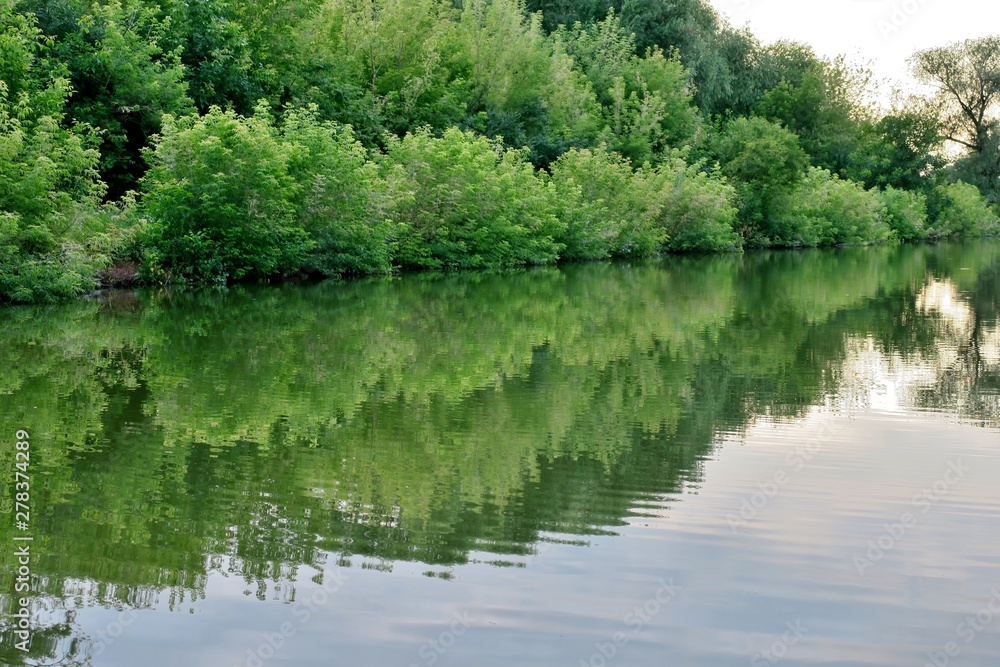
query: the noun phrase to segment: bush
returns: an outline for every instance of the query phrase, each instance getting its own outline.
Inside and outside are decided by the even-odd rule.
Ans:
[[[885,209],[878,196],[854,182],[842,180],[825,169],[812,167],[805,178],[786,198],[783,206],[776,216],[776,227],[781,230],[782,245],[824,246],[842,244],[859,245],[882,242],[889,238],[890,229],[885,220]]]
[[[558,240],[564,247],[562,257],[569,260],[589,260],[606,258],[610,256],[645,256],[657,252],[666,238],[663,230],[655,225],[659,208],[652,197],[653,193],[634,172],[626,159],[602,147],[598,149],[571,150],[559,158],[552,166],[552,182],[555,188],[557,215],[564,225]]]
[[[563,226],[557,240],[562,245],[561,258],[572,261],[600,260],[609,257],[615,230],[603,186],[610,180],[620,183],[631,178],[632,170],[613,154],[603,150],[592,151],[588,149],[580,150],[573,149],[562,155],[551,167],[551,182],[554,188],[554,209]]]
[[[106,205],[99,208],[77,209],[71,222],[57,234],[44,224],[27,225],[17,214],[0,212],[0,300],[27,303],[50,302],[79,295],[98,286],[97,277],[113,264],[127,262],[137,266],[140,228],[133,226],[120,205]]]
[[[783,206],[788,194],[803,178],[808,162],[808,157],[801,147],[795,134],[772,122],[756,118],[739,118],[728,123],[711,142],[709,152],[719,163],[723,174],[729,178],[736,187],[740,197],[740,220],[743,226],[741,231],[748,244],[759,246],[794,244],[794,235],[778,224],[779,212],[778,207]]]
[[[738,212],[733,204],[735,192],[731,186],[674,156],[655,167],[647,166],[633,172],[626,158],[602,148],[595,150],[572,150],[565,154],[552,166],[552,177],[558,202],[556,208],[565,226],[558,240],[565,246],[563,258],[573,260],[598,259],[610,256],[629,257],[648,256],[663,249],[683,251],[733,250],[740,247],[740,239],[733,227]]]
[[[17,214],[0,212],[0,299],[20,303],[47,302],[78,295],[93,285],[94,281],[87,278],[89,267],[79,252],[56,253],[58,245],[56,240],[45,227],[35,225],[25,227]]]
[[[246,118],[214,107],[204,117],[164,118],[163,133],[147,156],[152,167],[143,180],[144,191],[143,208],[151,221],[148,237],[147,273],[159,279],[177,279],[213,282],[265,277],[292,272],[302,266],[311,247],[308,237],[294,219],[294,204],[299,198],[298,187],[288,173],[290,148],[279,140],[268,116]]]
[[[878,193],[879,198],[886,210],[886,220],[898,240],[905,241],[913,241],[925,238],[928,232],[927,227],[928,212],[927,207],[927,197],[921,193],[898,189],[888,186]]]
[[[675,251],[728,251],[738,249],[741,245],[741,239],[734,229],[738,213],[734,203],[736,196],[734,188],[727,183],[688,164],[678,157],[674,157],[653,170],[643,169],[639,173],[653,184],[659,209],[656,221],[657,226],[665,232],[667,249]]]
[[[383,162],[386,173],[397,167],[401,169],[408,196],[398,199],[393,206],[394,219],[399,223],[396,263],[402,267],[441,269],[498,268],[555,262],[561,247],[554,239],[559,235],[561,225],[552,210],[551,193],[526,159],[526,151],[504,149],[499,142],[455,129],[449,129],[439,138],[424,130],[409,134],[404,139],[391,142]]]
[[[1000,222],[986,199],[975,186],[959,181],[951,184],[938,186],[935,192],[938,210],[931,236],[939,237],[952,236],[981,236],[994,235],[1000,232]]]
[[[391,236],[394,228],[387,220],[391,203],[390,191],[386,179],[381,176],[378,165],[368,159],[368,153],[355,139],[351,127],[343,127],[317,120],[315,108],[290,112],[285,120],[282,132],[283,138],[291,147],[288,173],[298,186],[293,201],[298,223],[309,235],[314,246],[306,267],[326,275],[387,273],[391,270]]]
[[[39,77],[41,38],[32,18],[13,13],[9,2],[0,4],[0,111],[0,301],[30,302],[47,301],[78,295],[96,284],[92,277],[106,259],[86,247],[87,238],[94,234],[92,212],[106,191],[96,172],[100,154],[90,146],[93,136],[65,122],[63,110],[70,89],[65,79],[45,80]]]

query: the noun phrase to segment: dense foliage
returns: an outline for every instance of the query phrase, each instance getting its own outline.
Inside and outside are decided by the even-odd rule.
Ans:
[[[162,135],[152,154],[143,208],[154,222],[149,235],[149,271],[156,275],[216,282],[291,272],[304,261],[310,245],[304,230],[297,224],[290,205],[300,186],[289,175],[290,146],[280,140],[265,115],[245,119],[231,111],[223,112],[213,106],[205,116],[189,116],[176,121],[166,116]]]
[[[217,282],[308,275],[335,277],[408,269],[493,268],[682,251],[738,250],[744,247],[861,244],[995,233],[1000,151],[996,40],[975,40],[915,54],[914,73],[944,91],[932,99],[909,99],[887,113],[866,105],[868,75],[789,41],[763,46],[748,32],[733,29],[702,0],[463,0],[0,0],[0,301],[47,301],[131,280]]]
[[[656,247],[663,239],[662,234],[652,226],[655,210],[651,210],[652,203],[637,186],[638,178],[626,159],[603,146],[597,149],[571,150],[559,158],[552,166],[552,181],[556,198],[557,215],[565,223],[558,240],[563,244],[562,257],[571,260],[603,259],[613,255],[627,255],[632,248],[648,246]]]
[[[442,269],[479,268],[497,268],[555,262],[560,247],[554,240],[560,225],[550,209],[547,187],[535,174],[523,151],[504,148],[499,142],[453,128],[436,138],[426,128],[391,143],[385,161],[387,169],[401,168],[406,195],[394,212],[397,223],[398,247],[395,260],[403,267]]]

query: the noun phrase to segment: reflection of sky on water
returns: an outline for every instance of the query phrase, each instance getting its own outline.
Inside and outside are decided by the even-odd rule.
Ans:
[[[863,406],[881,411],[906,412],[915,409],[927,409],[951,412],[956,416],[996,425],[1000,412],[1000,395],[995,384],[983,394],[977,390],[979,381],[987,377],[1000,378],[1000,322],[979,323],[972,307],[951,281],[930,279],[915,299],[916,311],[928,320],[935,330],[936,344],[931,353],[913,352],[902,355],[894,350],[885,350],[869,335],[849,336],[845,343],[847,353],[843,373],[838,386],[838,396],[844,405]],[[935,399],[929,406],[921,396],[929,391],[935,392]],[[969,405],[974,392],[975,405]]]
[[[455,568],[452,582],[423,576],[426,565],[397,563],[391,575],[355,567],[342,570],[345,585],[303,623],[294,603],[248,604],[245,582],[213,575],[202,599],[188,605],[193,615],[144,613],[98,665],[132,667],[152,650],[180,661],[145,660],[140,664],[208,667],[246,665],[248,647],[259,648],[267,634],[290,622],[295,630],[269,664],[314,667],[345,664],[420,665],[433,653],[438,665],[577,665],[620,631],[628,638],[614,664],[740,665],[781,638],[787,620],[809,629],[781,662],[791,665],[920,665],[926,651],[935,651],[956,638],[955,627],[990,601],[1000,570],[996,481],[1000,476],[995,431],[944,423],[919,413],[906,419],[875,411],[837,417],[831,431],[828,412],[818,409],[796,424],[758,424],[741,439],[725,442],[705,468],[705,480],[694,493],[663,500],[655,511],[650,503],[615,536],[592,538],[587,546],[551,545],[516,569],[473,564]],[[854,563],[906,510],[918,514],[911,497],[938,481],[956,458],[973,469],[862,575]],[[745,527],[734,533],[724,519],[779,469],[785,469],[788,449],[821,433],[823,448],[809,465],[796,472]],[[962,665],[996,665],[999,626],[991,628],[963,647]],[[663,577],[680,586],[678,595],[639,627],[633,612],[653,597]],[[451,628],[457,613],[473,619],[472,626],[441,656],[428,646]],[[303,570],[295,583],[296,600],[307,600],[319,588]],[[85,609],[80,623],[94,628],[113,619],[107,610]],[[184,636],[181,644],[164,639]]]

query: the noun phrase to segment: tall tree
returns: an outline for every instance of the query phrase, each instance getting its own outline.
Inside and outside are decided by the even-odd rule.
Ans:
[[[906,103],[880,118],[866,120],[861,125],[860,137],[850,156],[850,163],[841,175],[865,184],[869,188],[879,187],[918,191],[930,190],[936,183],[935,172],[944,165],[941,149],[944,141],[937,115],[929,112],[927,108],[914,100]]]
[[[935,102],[942,120],[945,137],[968,150],[968,156],[957,165],[961,177],[975,183],[992,201],[1000,201],[1000,153],[997,135],[1000,125],[996,113],[1000,97],[1000,36],[977,38],[918,52],[911,58],[910,63],[914,73],[919,80],[936,88]]]
[[[840,174],[851,161],[851,157],[857,148],[860,130],[858,119],[862,108],[861,91],[865,83],[863,74],[851,70],[841,58],[831,61],[821,60],[808,46],[791,42],[778,42],[764,51],[763,81],[773,81],[754,109],[757,114],[780,123],[798,135],[802,146],[810,156],[813,164]]]
[[[976,152],[982,152],[989,143],[989,134],[994,118],[991,114],[1000,99],[1000,36],[972,39],[918,52],[909,61],[918,80],[937,88],[948,139]]]

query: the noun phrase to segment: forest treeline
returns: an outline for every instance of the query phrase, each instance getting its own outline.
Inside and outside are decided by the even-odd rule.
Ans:
[[[761,43],[748,31],[731,28],[704,0],[111,0],[0,0],[0,302],[46,301],[79,294],[101,284],[238,281],[302,275],[331,277],[419,269],[501,268],[613,257],[641,257],[664,251],[728,251],[751,247],[853,245],[996,233],[1000,142],[994,107],[1000,93],[1000,37],[972,40],[918,53],[910,60],[916,77],[941,91],[928,97],[900,99],[890,110],[872,104],[871,74],[840,60],[824,60],[797,42]]]

